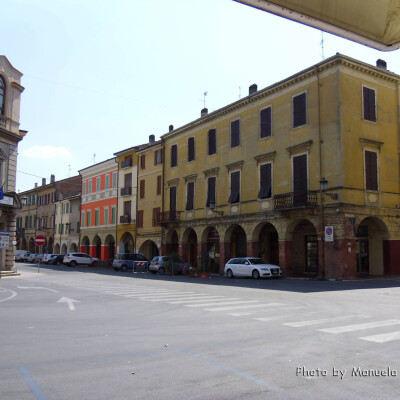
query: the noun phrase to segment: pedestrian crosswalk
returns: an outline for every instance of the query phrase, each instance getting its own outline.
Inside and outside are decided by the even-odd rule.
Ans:
[[[332,315],[321,317],[322,310],[314,309],[310,311],[309,307],[280,302],[272,302],[236,297],[229,297],[221,295],[169,289],[161,289],[157,287],[134,285],[135,286],[119,285],[91,284],[76,284],[76,282],[63,282],[65,286],[113,295],[140,301],[169,305],[183,306],[188,309],[199,310],[216,313],[224,313],[230,317],[248,318],[261,323],[275,323],[288,328],[299,329],[313,329],[318,332],[334,335],[357,334],[357,339],[381,344],[400,340],[400,330],[386,331],[394,329],[400,325],[400,319],[373,319],[373,315],[362,314]]]

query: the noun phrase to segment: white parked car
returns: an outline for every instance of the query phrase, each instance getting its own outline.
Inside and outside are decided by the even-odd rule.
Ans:
[[[277,278],[282,276],[281,270],[279,266],[267,263],[260,258],[252,257],[237,257],[239,258],[234,258],[228,261],[224,269],[224,273],[228,278],[239,277],[251,277],[255,279],[262,278]]]
[[[73,267],[77,265],[85,265],[96,266],[98,262],[98,258],[92,257],[89,255],[85,253],[69,253],[65,255],[63,260],[63,264]]]

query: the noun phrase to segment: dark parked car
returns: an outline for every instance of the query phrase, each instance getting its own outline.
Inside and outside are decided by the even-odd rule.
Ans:
[[[180,259],[167,256],[157,256],[152,259],[149,268],[150,272],[155,273],[159,272],[160,273],[185,273],[191,268],[190,264]]]
[[[53,254],[51,258],[49,259],[47,263],[52,265],[63,264],[63,260],[65,255],[63,254]]]
[[[113,267],[115,271],[122,271],[133,270],[134,262],[141,262],[145,263],[144,265],[140,265],[140,267],[145,267],[146,271],[150,262],[147,258],[140,254],[136,253],[119,253],[115,255],[113,262]]]

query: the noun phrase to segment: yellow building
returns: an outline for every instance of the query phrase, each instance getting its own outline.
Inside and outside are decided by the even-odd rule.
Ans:
[[[134,253],[136,240],[136,221],[137,199],[137,162],[138,158],[136,152],[139,146],[136,146],[114,153],[117,158],[119,168],[118,173],[118,185],[117,230],[117,253]]]
[[[164,209],[161,217],[164,253],[176,251],[187,261],[210,272],[221,272],[230,257],[259,256],[271,263],[279,264],[287,275],[305,275],[334,278],[351,277],[361,274],[378,275],[400,273],[400,264],[396,260],[400,254],[399,206],[399,123],[400,77],[386,69],[386,63],[380,59],[375,67],[339,54],[267,88],[258,91],[256,85],[251,86],[247,97],[211,113],[204,109],[200,118],[162,136],[164,151]]]
[[[140,146],[137,152],[138,160],[138,198],[136,228],[137,246],[137,251],[150,260],[155,256],[160,255],[161,245],[162,228],[160,224],[160,217],[162,209],[162,188],[163,166],[163,153],[160,139],[156,141],[154,135],[150,135],[149,143]]]

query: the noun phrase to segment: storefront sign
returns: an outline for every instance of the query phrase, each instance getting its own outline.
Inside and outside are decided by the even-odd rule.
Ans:
[[[7,248],[9,247],[9,232],[7,231],[0,231],[0,249]]]

